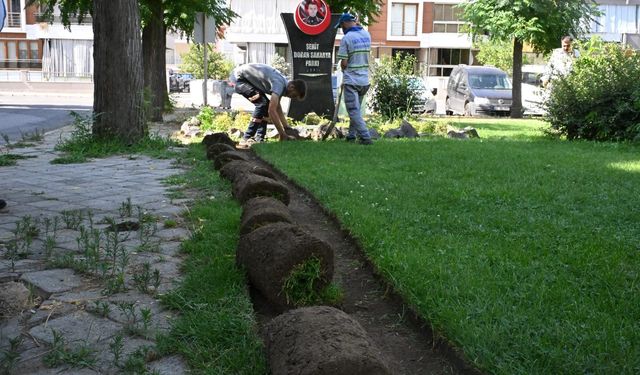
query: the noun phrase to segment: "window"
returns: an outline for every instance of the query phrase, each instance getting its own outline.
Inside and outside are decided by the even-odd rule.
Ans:
[[[30,42],[30,58],[33,60],[39,60],[40,56],[39,55],[39,47],[38,42]]]
[[[428,76],[436,76],[445,77],[450,75],[454,67],[460,64],[470,64],[471,52],[469,49],[441,49],[435,48],[429,50],[428,57]]]
[[[454,4],[434,4],[434,26],[433,28],[434,32],[445,33],[461,33],[461,26],[465,24],[461,19],[462,10]]]
[[[29,51],[27,47],[27,45],[28,45],[26,41],[20,41],[18,45],[19,49],[18,52],[18,56],[19,60],[28,60],[29,58]]]
[[[638,7],[634,5],[600,5],[599,10],[603,13],[592,22],[592,31],[598,33],[638,33]]]
[[[396,3],[392,5],[391,30],[391,36],[417,36],[417,31],[418,9],[418,4]]]

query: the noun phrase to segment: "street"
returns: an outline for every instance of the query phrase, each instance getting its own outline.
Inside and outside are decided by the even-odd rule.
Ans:
[[[92,111],[92,95],[59,95],[39,93],[17,94],[0,93],[0,134],[8,136],[11,142],[21,141],[23,135],[36,133],[34,131],[45,132],[62,127],[71,123],[72,119],[69,114],[74,111],[86,116]]]

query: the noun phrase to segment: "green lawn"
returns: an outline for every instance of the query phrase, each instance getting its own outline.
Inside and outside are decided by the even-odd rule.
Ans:
[[[259,154],[309,190],[359,238],[370,258],[413,306],[451,341],[462,348],[470,360],[490,374],[640,374],[640,155],[638,147],[544,139],[539,129],[545,124],[537,120],[446,120],[459,127],[474,125],[483,139],[464,141],[435,138],[401,141],[380,141],[369,147],[334,141],[322,143],[304,142],[268,143],[255,148]]]

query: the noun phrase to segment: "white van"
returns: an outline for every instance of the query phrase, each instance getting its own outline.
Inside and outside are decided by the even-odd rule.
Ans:
[[[544,94],[541,82],[541,77],[545,69],[545,65],[522,65],[522,82],[521,89],[523,113],[525,115],[545,115],[546,113],[543,103],[544,99]]]

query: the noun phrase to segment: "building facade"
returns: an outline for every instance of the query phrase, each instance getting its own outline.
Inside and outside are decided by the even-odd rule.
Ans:
[[[26,7],[26,0],[0,0],[4,2],[7,7],[7,23],[0,35],[0,69],[4,74],[0,74],[0,79],[25,79],[24,75],[27,74],[29,80],[88,79],[92,77],[93,67],[93,32],[90,18],[83,20],[83,25],[78,25],[76,20],[71,19],[72,25],[68,30],[62,25],[58,10],[54,14],[53,24],[42,19],[42,12],[38,6]],[[21,76],[15,73],[21,71]]]
[[[640,0],[599,0],[598,2],[602,15],[595,20],[591,25],[592,35],[596,35],[601,36],[604,40],[623,43],[635,49],[640,50]]]

